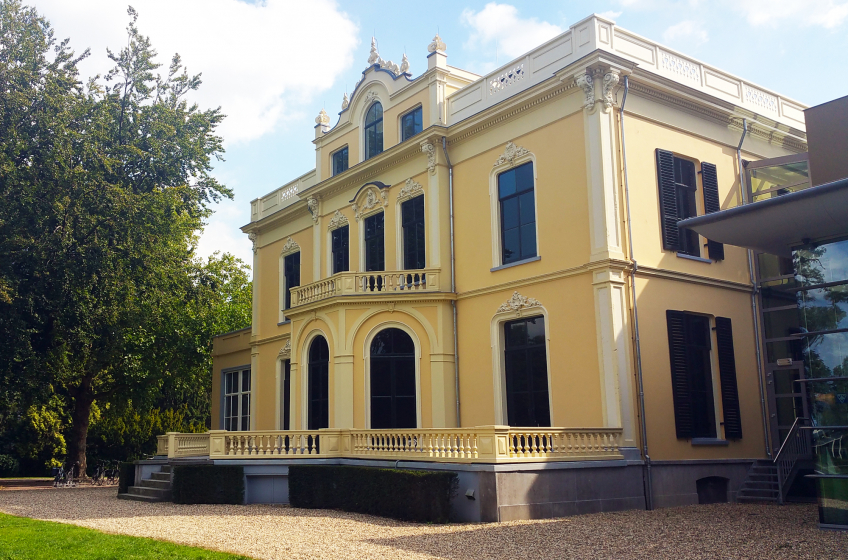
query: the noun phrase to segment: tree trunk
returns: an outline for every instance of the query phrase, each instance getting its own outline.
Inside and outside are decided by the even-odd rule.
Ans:
[[[79,389],[74,399],[74,407],[72,415],[72,423],[68,447],[68,458],[69,466],[73,467],[78,463],[79,476],[84,478],[87,464],[86,459],[87,433],[89,426],[91,408],[94,400],[93,393],[90,388],[84,383]]]

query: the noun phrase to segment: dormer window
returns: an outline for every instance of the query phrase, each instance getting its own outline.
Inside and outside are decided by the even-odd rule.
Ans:
[[[381,103],[377,102],[370,107],[366,115],[364,131],[365,149],[365,160],[375,156],[383,151],[383,111]]]
[[[422,109],[420,106],[401,117],[401,141],[404,141],[414,136],[422,131]]]
[[[337,151],[332,154],[332,174],[335,175],[343,172],[348,169],[348,157],[349,151],[347,145],[345,147]]]

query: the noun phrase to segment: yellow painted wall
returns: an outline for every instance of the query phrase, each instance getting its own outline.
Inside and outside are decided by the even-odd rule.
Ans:
[[[653,460],[726,458],[759,458],[765,456],[750,299],[750,293],[657,278],[639,278],[637,282],[637,294],[642,352],[642,360],[650,454]],[[666,313],[667,309],[731,318],[743,436],[740,441],[731,441],[727,447],[693,447],[689,441],[676,439]],[[718,419],[722,420],[720,390],[714,390]],[[714,349],[711,358],[715,379],[718,379],[717,359]],[[722,436],[720,429],[716,435]]]

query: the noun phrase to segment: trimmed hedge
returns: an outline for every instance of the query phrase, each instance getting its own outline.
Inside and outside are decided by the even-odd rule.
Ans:
[[[289,498],[292,506],[303,508],[337,509],[410,521],[443,523],[449,520],[451,498],[455,496],[458,484],[456,472],[403,470],[347,466],[296,465],[289,467]]]
[[[128,487],[134,486],[135,480],[135,464],[132,462],[123,462],[119,464],[119,473],[118,494],[124,494],[128,492]]]
[[[244,500],[244,468],[239,466],[199,465],[173,466],[172,494],[174,503],[189,504],[242,504]]]
[[[19,475],[19,463],[17,459],[9,455],[0,454],[0,477],[11,477]]]

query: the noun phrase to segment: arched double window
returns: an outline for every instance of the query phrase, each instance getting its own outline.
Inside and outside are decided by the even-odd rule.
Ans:
[[[371,429],[405,429],[417,427],[416,380],[415,375],[415,347],[412,339],[403,329],[389,328],[379,332],[371,342],[370,353]]]
[[[315,430],[329,427],[329,381],[328,377],[329,365],[329,348],[326,339],[322,336],[317,336],[310,344],[308,360],[308,430]]]
[[[368,109],[365,120],[364,133],[365,159],[369,159],[383,151],[383,111],[382,106],[378,101]]]

